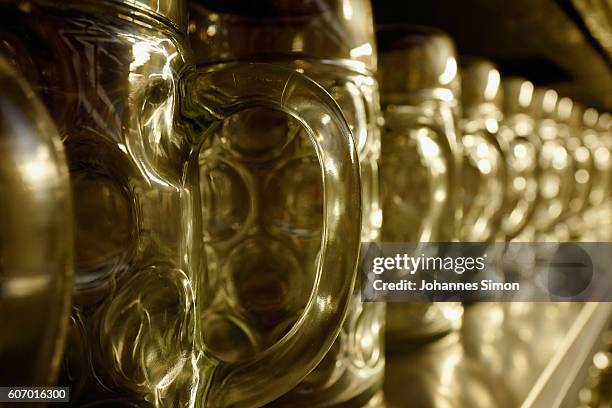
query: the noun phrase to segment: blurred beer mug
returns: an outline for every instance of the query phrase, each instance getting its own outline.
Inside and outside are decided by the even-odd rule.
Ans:
[[[607,113],[601,115],[593,108],[584,109],[583,116],[583,137],[585,145],[589,148],[593,158],[593,166],[592,181],[589,196],[588,205],[592,207],[597,207],[606,201],[610,196],[612,176],[612,135],[608,132],[606,133],[604,124]]]
[[[504,117],[499,134],[508,147],[507,164],[506,195],[504,203],[503,218],[501,226],[503,233],[507,240],[525,242],[533,241],[535,237],[535,229],[532,218],[538,194],[538,152],[540,148],[539,139],[535,130],[536,123],[530,112],[533,97],[534,87],[532,83],[526,79],[515,77],[509,77],[502,80],[504,95],[503,111]]]
[[[605,146],[609,153],[607,156],[602,151],[602,158],[608,158],[609,167],[607,167],[608,180],[612,180],[612,164],[609,163],[612,161],[612,113],[606,112],[599,115],[596,126],[599,139],[604,147]],[[609,204],[612,204],[612,186],[609,182],[607,183],[608,189],[604,194],[605,200],[607,200]]]
[[[504,241],[504,235],[501,226],[505,196],[507,171],[506,166],[506,158],[509,154],[509,146],[506,141],[500,134],[500,125],[502,117],[503,90],[501,86],[501,76],[495,65],[487,59],[476,57],[462,57],[460,65],[461,81],[462,118],[460,122],[460,131],[464,154],[462,178],[463,182],[463,215],[461,240],[465,242],[481,242]],[[488,246],[467,244],[463,246],[461,255],[468,255],[476,258],[482,256],[487,257],[487,268],[476,275],[472,279],[492,279],[503,281],[502,257],[504,248],[501,244]],[[464,300],[470,300],[470,294],[466,294]]]
[[[249,335],[238,339],[236,331],[220,330],[217,334],[217,345],[238,344],[246,351],[231,356],[239,361],[250,358],[251,351],[259,351],[291,329],[308,299],[304,296],[316,282],[311,265],[316,261],[321,240],[323,186],[315,150],[305,141],[303,125],[282,113],[255,109],[234,116],[223,124],[211,139],[207,153],[218,161],[201,162],[202,181],[209,180],[202,189],[214,200],[226,191],[214,186],[214,178],[230,167],[242,178],[243,198],[237,205],[250,206],[251,210],[231,211],[231,215],[244,214],[244,228],[231,229],[233,218],[229,218],[223,235],[216,233],[220,220],[216,219],[204,225],[206,251],[214,258],[232,257],[233,261],[225,266],[224,275],[237,277],[226,286],[242,285],[245,289],[232,292],[224,301],[216,304],[219,310],[229,310],[237,324]],[[374,76],[376,69],[376,55],[371,6],[367,0],[323,0],[319,1],[271,0],[257,2],[200,0],[191,2],[189,34],[197,65],[213,72],[241,61],[266,61],[308,75],[329,92],[344,113],[353,134],[361,169],[362,215],[361,240],[373,241],[378,240],[381,218],[378,195],[379,115],[378,87]],[[277,406],[321,406],[365,403],[380,389],[384,365],[381,337],[384,325],[384,303],[362,303],[356,287],[342,331],[321,363],[302,383],[273,403]],[[262,281],[255,270],[283,268],[268,280]],[[248,284],[270,294],[265,300],[246,288]],[[353,218],[353,224],[358,227],[359,219]],[[323,114],[319,119],[327,122]]]
[[[590,236],[583,238],[586,240],[607,242],[612,240],[612,149],[612,113],[599,113],[593,108],[585,109],[584,116],[585,132],[584,136],[585,144],[589,145],[593,154],[594,168],[592,179],[591,191],[589,199],[591,207],[585,217]]]
[[[381,94],[385,126],[382,138],[381,171],[381,188],[383,199],[383,217],[382,240],[389,242],[447,242],[458,238],[461,207],[460,177],[462,162],[462,148],[457,132],[459,110],[460,83],[455,46],[446,34],[430,28],[410,26],[383,26],[379,31]],[[435,303],[388,303],[387,308],[387,343],[393,348],[400,348],[415,340],[430,339],[460,328],[464,308],[457,302]]]
[[[585,232],[584,212],[588,205],[592,179],[594,173],[593,160],[593,156],[583,137],[583,115],[584,109],[569,98],[564,97],[559,100],[557,108],[557,120],[559,128],[560,137],[564,139],[568,151],[571,156],[573,164],[573,187],[569,204],[569,209],[563,220],[569,230],[571,240],[579,239]]]
[[[2,3],[2,42],[25,73],[43,73],[35,80],[64,138],[75,199],[77,246],[77,277],[71,341],[66,361],[65,380],[71,387],[71,401],[102,405],[131,403],[159,406],[194,406],[261,405],[289,390],[313,369],[338,335],[352,291],[359,243],[360,209],[358,164],[353,141],[347,125],[335,103],[320,87],[296,72],[266,65],[241,64],[207,73],[195,71],[183,40],[187,27],[185,2],[178,1],[83,1],[51,2],[31,1],[26,8]],[[244,215],[242,205],[250,200],[247,174],[227,158],[211,154],[215,131],[240,111],[249,112],[261,106],[282,111],[304,125],[308,141],[315,146],[314,162],[320,184],[321,242],[319,256],[304,270],[316,281],[291,330],[269,348],[241,362],[227,361],[222,351],[210,347],[219,325],[240,335],[251,336],[231,314],[218,314],[215,306],[235,291],[250,293],[246,307],[265,309],[284,296],[285,292],[270,294],[258,289],[259,281],[241,275],[233,288],[228,286],[227,265],[255,256],[249,239],[232,255],[221,259],[205,253],[202,217],[221,226],[214,233],[255,228],[249,220],[265,206],[253,202]],[[278,271],[293,265],[294,259],[287,255],[274,258],[276,270],[256,266],[247,270],[262,280],[285,279]],[[288,239],[271,242],[265,255],[287,254],[293,244]],[[200,181],[201,165],[219,164],[217,173]],[[235,134],[235,146],[250,146],[250,134]],[[200,186],[209,183],[220,193],[211,198]],[[269,143],[275,143],[277,134],[266,134]],[[282,290],[290,290],[296,282],[288,281]]]
[[[535,247],[531,244],[535,239],[535,226],[533,220],[533,215],[538,193],[538,152],[540,144],[536,131],[534,118],[529,115],[533,97],[534,86],[529,80],[517,77],[509,77],[502,80],[504,95],[503,111],[504,117],[499,132],[499,137],[503,139],[507,147],[506,161],[507,167],[506,192],[501,227],[505,240],[513,243],[505,247],[502,259],[504,275],[508,281],[522,281],[522,291],[525,293],[536,288],[528,285],[533,284],[533,271],[536,260]]]
[[[73,267],[73,251],[71,199],[67,165],[58,134],[48,114],[28,84],[14,70],[4,58],[0,57],[0,154],[0,264],[0,362],[2,366],[0,381],[1,386],[15,386],[38,387],[55,385],[67,332]]]
[[[500,227],[506,186],[506,157],[509,153],[509,146],[506,140],[499,135],[500,125],[503,116],[502,112],[503,92],[500,73],[492,62],[485,59],[473,57],[466,57],[461,59],[461,96],[463,112],[461,123],[461,135],[464,152],[463,169],[463,198],[464,206],[461,239],[468,242],[484,242],[503,238],[503,232]]]
[[[556,227],[560,226],[559,222],[569,209],[573,186],[573,165],[571,156],[566,146],[567,141],[562,139],[555,119],[555,114],[559,98],[557,92],[551,89],[536,88],[534,92],[534,98],[531,108],[531,113],[536,121],[536,131],[540,139],[540,149],[538,165],[539,176],[538,181],[539,194],[533,219],[536,230],[536,239],[540,241],[556,241],[569,239],[568,233],[563,227],[555,231]]]

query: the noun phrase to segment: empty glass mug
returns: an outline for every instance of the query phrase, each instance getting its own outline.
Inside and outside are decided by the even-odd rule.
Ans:
[[[593,108],[583,110],[582,120],[583,138],[585,144],[590,150],[593,160],[593,171],[591,177],[592,181],[587,204],[591,207],[597,207],[604,203],[610,196],[612,176],[612,136],[605,129],[604,125],[606,114],[601,115]]]
[[[535,240],[535,227],[531,221],[538,195],[538,153],[540,144],[535,127],[535,120],[530,114],[530,108],[532,103],[534,88],[533,84],[524,78],[514,77],[503,78],[502,83],[504,92],[503,111],[504,118],[500,128],[499,135],[508,147],[508,152],[506,156],[507,168],[507,183],[501,228],[506,239],[510,241],[529,242]]]
[[[383,212],[382,242],[449,242],[459,237],[462,204],[461,193],[462,146],[457,130],[459,114],[460,81],[455,47],[450,37],[439,31],[422,26],[382,26],[377,35],[381,52],[380,61],[381,99],[385,123],[381,147],[381,184]],[[445,334],[460,327],[463,313],[462,305],[457,302],[387,304],[387,344],[394,348],[399,348],[414,340],[422,340]]]
[[[506,163],[507,175],[501,232],[506,240],[514,243],[505,248],[503,256],[503,272],[509,281],[522,279],[525,291],[535,288],[529,286],[533,281],[533,271],[537,255],[532,244],[535,239],[536,232],[533,216],[538,196],[538,153],[541,145],[536,130],[536,123],[531,114],[534,86],[530,81],[519,77],[508,77],[501,80],[504,92],[503,105],[503,119],[499,132],[499,136],[507,146]]]
[[[218,161],[201,164],[202,181],[208,180],[202,188],[212,198],[228,193],[214,186],[214,178],[231,170],[240,174],[234,185],[248,193],[238,213],[248,216],[248,228],[231,229],[233,219],[205,222],[204,246],[213,257],[223,257],[228,253],[245,254],[227,266],[227,274],[249,280],[257,268],[276,269],[276,278],[256,284],[263,291],[268,291],[276,299],[255,307],[256,299],[247,291],[234,293],[217,306],[231,314],[238,329],[230,331],[220,327],[216,337],[219,349],[232,343],[232,349],[244,350],[225,357],[240,361],[263,349],[293,326],[307,300],[303,292],[308,293],[316,281],[310,265],[316,260],[321,238],[323,186],[312,147],[304,143],[303,128],[286,115],[258,110],[244,112],[225,122],[218,130],[209,151]],[[191,2],[189,34],[198,67],[212,72],[243,61],[265,61],[308,75],[329,92],[344,113],[353,134],[361,167],[362,209],[361,240],[368,241],[378,240],[381,217],[378,199],[377,164],[379,153],[379,105],[376,79],[376,55],[371,6],[368,0],[321,0],[317,1],[269,0],[259,2],[200,0]],[[356,287],[343,329],[319,366],[296,387],[272,404],[276,406],[327,406],[365,403],[380,389],[384,365],[384,356],[381,339],[384,321],[384,303],[362,303]],[[229,149],[235,140],[248,138],[250,143],[237,145],[233,152]],[[288,288],[279,296],[281,284]],[[286,260],[282,265],[276,260],[282,256]],[[265,115],[266,121],[258,120],[258,115]],[[352,219],[356,226],[360,219]],[[238,282],[227,282],[230,287]]]
[[[531,112],[536,121],[536,131],[540,140],[540,150],[538,160],[538,171],[539,175],[538,184],[539,192],[533,219],[536,231],[536,239],[543,242],[551,240],[556,241],[569,238],[560,226],[559,222],[568,211],[573,187],[573,165],[570,154],[566,146],[566,141],[561,138],[555,118],[555,114],[559,100],[557,92],[551,89],[535,88],[533,96],[534,100],[531,106]]]
[[[195,72],[184,40],[187,27],[185,2],[177,1],[37,1],[19,4],[1,2],[1,45],[36,87],[52,113],[64,141],[73,189],[76,218],[76,285],[71,335],[64,378],[71,387],[72,403],[169,406],[260,406],[292,388],[321,360],[339,333],[353,288],[359,243],[360,189],[357,157],[351,133],[336,104],[318,85],[293,71],[265,65],[241,64],[209,73]],[[320,163],[314,176],[321,181],[321,244],[317,259],[308,266],[316,283],[299,313],[297,324],[266,350],[242,362],[225,361],[208,346],[216,322],[209,316],[219,298],[250,287],[227,288],[223,267],[241,256],[250,256],[247,250],[224,259],[209,258],[202,247],[202,217],[220,222],[235,217],[229,228],[245,228],[239,205],[250,198],[246,192],[235,190],[240,174],[231,168],[214,176],[212,181],[224,194],[211,199],[200,192],[200,163],[224,161],[209,154],[216,130],[235,113],[261,107],[282,111],[304,126],[317,154],[311,159]],[[232,133],[228,141],[232,153],[253,142],[249,134]],[[245,302],[263,309],[275,301],[256,289]],[[263,281],[275,278],[276,270],[262,268],[251,270]],[[288,258],[271,259],[284,267]],[[267,136],[271,144],[276,141],[274,133]],[[239,283],[258,285],[245,279]]]
[[[73,265],[72,219],[70,190],[67,165],[59,136],[47,112],[30,87],[15,71],[4,58],[0,58],[0,180],[0,323],[2,330],[0,337],[0,385],[5,386],[41,387],[54,385],[61,361],[68,324]]]
[[[465,242],[485,242],[504,237],[500,226],[502,219],[506,184],[506,156],[510,150],[506,140],[499,135],[500,124],[502,117],[503,92],[500,73],[492,62],[481,58],[465,57],[461,59],[461,96],[463,116],[461,123],[461,134],[464,153],[463,168],[463,189],[464,207],[461,237]]]
[[[608,154],[606,156],[608,160],[607,175],[607,193],[604,193],[606,198],[602,205],[598,206],[602,209],[596,212],[600,214],[597,218],[596,225],[601,225],[601,221],[604,220],[604,226],[599,229],[600,233],[598,239],[604,241],[612,241],[612,213],[612,186],[610,182],[612,178],[612,113],[607,112],[599,115],[596,127],[602,145],[606,147]],[[602,156],[606,154],[602,152]]]
[[[593,157],[583,138],[583,115],[584,109],[567,97],[563,97],[559,101],[556,114],[560,137],[563,138],[573,163],[573,186],[567,213],[563,220],[568,231],[570,240],[578,239],[585,231],[584,212],[588,204],[593,174]]]
[[[588,236],[582,238],[587,241],[600,241],[607,242],[612,240],[612,182],[612,113],[598,113],[593,107],[585,110],[583,118],[585,127],[584,140],[591,150],[593,156],[594,168],[589,199],[589,209],[585,217],[587,228],[590,232]]]

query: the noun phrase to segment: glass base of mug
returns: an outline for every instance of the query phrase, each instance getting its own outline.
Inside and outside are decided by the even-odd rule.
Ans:
[[[373,387],[367,390],[358,396],[350,400],[338,405],[329,406],[335,408],[386,408],[382,386],[382,381],[378,387]]]
[[[463,321],[463,305],[459,302],[436,302],[434,303],[387,303],[387,313],[386,348],[391,352],[409,348],[436,340],[460,329]]]
[[[386,408],[386,403],[384,397],[384,392],[380,389],[375,395],[371,397],[365,405],[362,405],[362,408]]]
[[[384,321],[386,304],[381,302],[361,302],[360,295],[357,291],[353,297],[343,328],[336,340],[317,367],[293,389],[268,405],[272,407],[309,408],[344,407],[363,407],[378,392],[382,389],[385,363],[384,352]]]
[[[277,405],[276,402],[269,405],[269,407],[286,406],[321,408],[385,408],[384,396],[382,388],[383,382],[382,372],[376,382],[359,394],[348,399],[345,399],[340,402],[334,402],[335,398],[324,395],[318,400],[313,400],[311,396],[306,400],[298,402],[294,405],[287,401],[283,401],[288,404]]]

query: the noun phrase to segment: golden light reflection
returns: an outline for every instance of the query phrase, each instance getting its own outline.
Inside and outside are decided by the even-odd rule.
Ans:
[[[576,149],[575,154],[576,159],[581,162],[586,162],[589,160],[590,154],[588,149],[582,146],[581,146]]]
[[[133,60],[130,64],[130,71],[134,71],[137,68],[141,67],[150,60],[150,56],[151,46],[149,42],[137,42],[132,45]]]
[[[517,144],[513,147],[514,153],[514,154],[518,159],[522,159],[526,157],[527,155],[527,151],[526,147],[522,144]]]
[[[430,157],[435,156],[440,156],[440,151],[439,146],[433,141],[430,139],[429,135],[425,129],[418,129],[416,135],[419,142],[419,145],[424,156]]]
[[[493,118],[489,118],[485,120],[485,128],[491,133],[497,133],[499,130],[499,124],[497,120]]]
[[[558,99],[558,93],[552,89],[548,89],[545,93],[543,98],[542,105],[544,111],[550,113],[554,112]]]
[[[491,162],[488,160],[483,159],[478,161],[478,167],[480,172],[485,175],[491,173],[492,169]]]
[[[210,37],[211,37],[215,36],[217,32],[217,28],[216,25],[212,24],[208,26],[206,30],[206,34]]]
[[[602,146],[601,146],[595,150],[594,155],[595,161],[598,163],[607,163],[610,159],[610,154],[609,150]]]
[[[556,146],[554,150],[554,154],[552,159],[552,165],[555,169],[560,170],[562,170],[566,168],[568,163],[568,157],[567,152],[564,148],[560,146]]]
[[[22,181],[30,188],[43,186],[46,188],[52,187],[48,184],[58,177],[58,170],[47,146],[38,146],[31,158],[19,164],[20,172],[23,176],[24,180]]]
[[[369,43],[365,43],[361,45],[352,49],[351,48],[350,54],[351,58],[357,58],[367,56],[371,56],[373,52],[373,49],[371,44]]]
[[[592,108],[587,108],[589,109],[586,109],[583,115],[583,120],[586,126],[588,127],[592,127],[596,126],[599,116],[598,111]]]
[[[526,186],[526,179],[523,177],[519,177],[521,176],[514,178],[513,183],[513,187],[517,190],[523,190]]]
[[[567,97],[564,97],[559,100],[558,105],[558,114],[561,120],[566,120],[570,118],[573,107],[573,103],[571,99]]]
[[[442,364],[439,381],[441,387],[448,388],[452,387],[455,382],[455,376],[457,367],[463,358],[463,352],[461,349],[457,349],[457,352],[450,354],[446,360]]]
[[[443,85],[449,85],[456,78],[457,74],[457,60],[453,57],[449,57],[446,62],[445,69],[439,77],[439,82]]]
[[[301,34],[297,34],[293,39],[292,44],[292,51],[297,52],[302,52],[304,49],[304,39],[302,35]]]
[[[584,169],[579,169],[575,174],[575,181],[580,184],[585,184],[587,183],[589,179],[589,175],[588,171]]]
[[[342,5],[343,15],[346,20],[351,20],[353,17],[353,13],[352,0],[343,0]]]
[[[30,276],[18,276],[6,278],[3,279],[3,297],[8,298],[13,298],[28,297],[48,291],[52,281],[51,277],[48,275],[34,275]]]
[[[604,352],[598,352],[594,355],[593,360],[594,366],[601,370],[607,369],[612,364],[610,360],[610,356]]]
[[[499,89],[501,78],[498,70],[490,70],[488,74],[487,84],[484,91],[484,95],[487,100],[492,100],[496,97]]]
[[[519,104],[522,108],[527,108],[531,103],[533,97],[534,89],[534,85],[530,81],[526,81],[521,84],[518,100]]]
[[[445,201],[447,196],[447,192],[442,189],[436,189],[436,191],[434,194],[434,201],[441,203]]]

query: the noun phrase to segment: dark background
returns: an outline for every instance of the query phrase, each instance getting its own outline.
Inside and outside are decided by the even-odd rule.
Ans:
[[[485,56],[497,63],[502,74],[523,76],[540,85],[554,88],[561,94],[603,111],[612,111],[612,57],[592,34],[587,26],[585,17],[570,0],[373,0],[376,23],[408,23],[434,26],[446,31],[454,37],[460,54]]]

